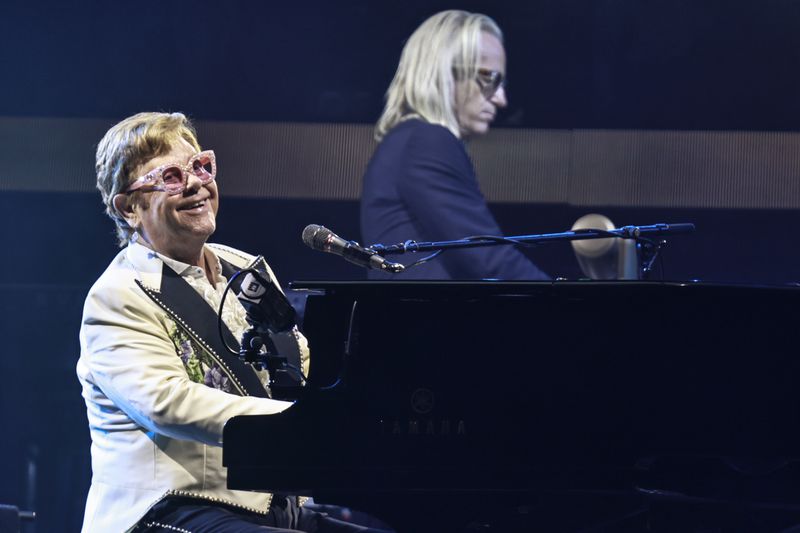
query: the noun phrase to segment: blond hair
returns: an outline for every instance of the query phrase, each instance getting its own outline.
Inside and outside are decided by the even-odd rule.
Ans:
[[[502,32],[494,21],[486,15],[458,10],[449,10],[435,14],[422,23],[409,39],[403,49],[397,71],[386,94],[386,105],[375,129],[375,138],[379,141],[397,124],[409,118],[417,118],[446,127],[457,137],[461,136],[455,109],[455,85],[458,80],[475,78],[478,66],[480,34],[485,32],[494,36],[502,43]]]
[[[167,113],[143,112],[127,118],[110,128],[98,144],[96,160],[97,187],[101,193],[107,215],[115,222],[119,246],[125,246],[135,230],[116,209],[114,205],[114,197],[124,192],[135,178],[132,174],[151,159],[169,152],[182,138],[200,152],[195,130],[189,119],[181,113]]]

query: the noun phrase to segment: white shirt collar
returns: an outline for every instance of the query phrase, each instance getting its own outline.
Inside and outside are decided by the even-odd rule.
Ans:
[[[189,277],[200,278],[205,277],[205,272],[201,267],[188,264],[168,257],[158,252],[154,252],[160,259],[182,277]],[[204,246],[203,253],[206,257],[206,259],[215,271],[218,278],[222,273],[222,267],[219,259],[209,247]]]
[[[178,274],[182,277],[205,278],[205,273],[201,267],[188,264],[178,260],[174,259],[154,250],[145,240],[141,238],[131,238],[131,245],[138,245],[142,246],[148,250],[148,255],[152,257],[153,255],[157,257]],[[218,257],[210,247],[204,245],[203,250],[206,260],[214,269],[217,278],[220,278],[222,274],[222,268],[221,263]]]

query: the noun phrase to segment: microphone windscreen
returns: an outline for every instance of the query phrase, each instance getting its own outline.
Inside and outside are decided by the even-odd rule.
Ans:
[[[324,227],[316,224],[311,224],[306,226],[302,234],[302,239],[305,244],[311,248],[317,250],[324,250],[324,245],[326,241],[331,233],[331,231]]]

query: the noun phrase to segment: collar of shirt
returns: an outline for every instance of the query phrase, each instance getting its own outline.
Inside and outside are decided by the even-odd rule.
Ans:
[[[200,267],[191,265],[169,257],[153,249],[149,242],[141,236],[138,232],[134,232],[130,240],[130,245],[140,245],[150,250],[152,254],[159,258],[173,270],[182,277],[196,280],[201,278],[205,278],[205,271]],[[214,269],[214,277],[217,284],[223,278],[221,264],[219,259],[209,247],[203,246],[203,254],[207,265]]]
[[[201,267],[188,264],[168,257],[158,252],[154,252],[160,259],[182,277],[187,277],[196,279],[201,278],[205,278],[205,272]],[[210,248],[204,247],[203,252],[207,264],[211,266],[214,270],[215,277],[218,281],[222,279],[222,267],[219,259]]]

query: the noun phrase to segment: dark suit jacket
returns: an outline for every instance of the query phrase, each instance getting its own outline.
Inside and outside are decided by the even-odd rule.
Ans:
[[[472,164],[462,142],[444,127],[413,119],[399,124],[387,134],[377,148],[369,164],[364,178],[361,202],[361,233],[365,246],[377,243],[392,244],[412,240],[419,242],[453,240],[475,235],[503,235],[480,190]],[[431,261],[394,276],[395,279],[519,279],[540,280],[549,278],[522,253],[510,246],[494,246],[447,251]],[[389,257],[407,265],[428,254],[407,254]],[[370,278],[385,279],[390,275],[370,270]]]

